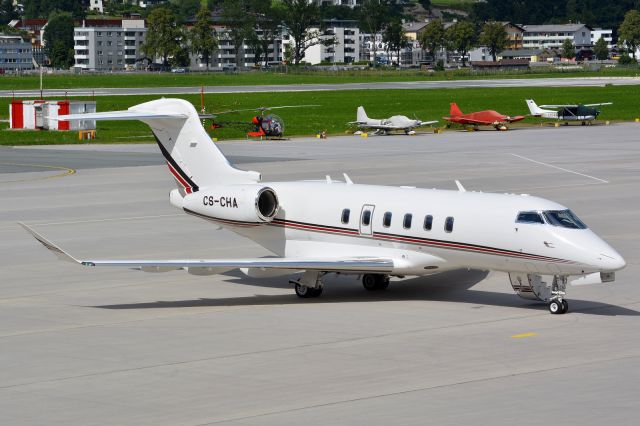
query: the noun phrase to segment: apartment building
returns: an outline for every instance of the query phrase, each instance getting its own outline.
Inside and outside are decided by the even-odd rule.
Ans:
[[[75,68],[82,70],[101,71],[117,71],[139,69],[144,67],[142,61],[145,57],[141,48],[146,36],[145,21],[140,19],[124,19],[113,21],[114,26],[89,26],[85,25],[74,28],[74,50]]]
[[[544,25],[524,25],[523,43],[522,47],[526,49],[541,49],[560,48],[566,39],[570,39],[573,43],[577,50],[591,47],[591,28],[581,23],[576,24]]]
[[[0,34],[0,71],[3,73],[9,71],[15,72],[25,70],[29,70],[34,68],[33,59],[33,47],[29,40],[24,39],[18,35],[4,35]]]
[[[593,46],[600,38],[604,38],[607,43],[607,48],[610,49],[614,48],[612,35],[613,31],[612,29],[595,28],[591,30],[591,42]]]
[[[323,63],[350,63],[358,61],[360,57],[360,32],[356,21],[348,20],[329,20],[324,22],[323,29],[320,38],[326,40],[333,38],[335,42],[329,45],[317,44],[307,49],[303,61],[313,65]],[[283,49],[285,49],[287,44],[293,43],[293,39],[283,39]]]

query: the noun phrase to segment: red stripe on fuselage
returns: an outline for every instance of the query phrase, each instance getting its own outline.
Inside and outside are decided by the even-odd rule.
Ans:
[[[192,189],[190,185],[186,182],[169,162],[167,162],[167,166],[168,166],[170,171],[175,178],[184,188],[187,194],[192,193]]]

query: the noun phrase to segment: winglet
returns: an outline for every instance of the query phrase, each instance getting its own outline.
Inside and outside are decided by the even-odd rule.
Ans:
[[[61,260],[74,263],[85,264],[71,256],[59,247],[53,243],[49,241],[26,224],[19,222],[18,224],[24,228],[28,232],[38,241],[44,246],[52,252]]]
[[[345,183],[349,184],[353,184],[353,182],[350,178],[346,173],[343,173],[343,175],[345,179]]]
[[[463,186],[459,180],[455,180],[455,182],[457,186],[459,191],[462,192],[466,192],[466,190]]]

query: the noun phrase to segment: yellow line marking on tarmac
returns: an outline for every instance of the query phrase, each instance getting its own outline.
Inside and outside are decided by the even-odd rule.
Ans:
[[[67,176],[71,175],[76,173],[76,170],[71,168],[55,166],[40,165],[36,164],[12,163],[0,163],[0,165],[12,166],[27,167],[32,167],[63,171],[64,172],[55,175],[35,178],[14,180],[4,181],[0,181],[0,183],[9,183],[24,182],[42,180],[50,179]]]
[[[529,333],[524,333],[512,335],[511,338],[518,339],[536,336],[538,335],[538,333],[532,332],[527,332]]]

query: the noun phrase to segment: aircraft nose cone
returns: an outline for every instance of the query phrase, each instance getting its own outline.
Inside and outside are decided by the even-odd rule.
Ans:
[[[608,271],[616,271],[622,269],[626,266],[626,262],[623,257],[619,254],[615,252],[611,253],[601,253],[600,258],[601,263],[603,267],[603,270]]]

